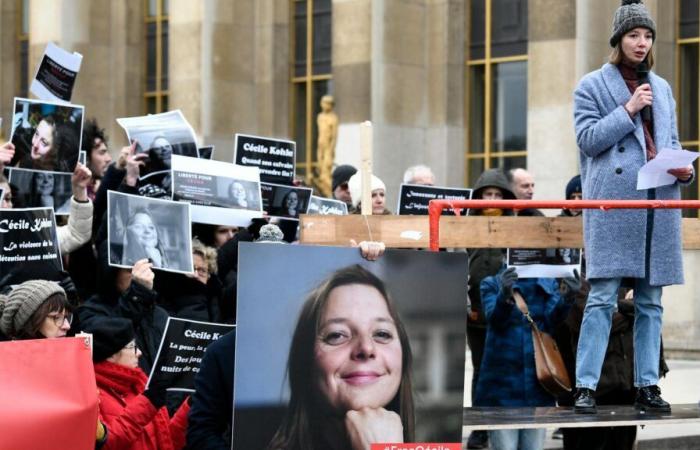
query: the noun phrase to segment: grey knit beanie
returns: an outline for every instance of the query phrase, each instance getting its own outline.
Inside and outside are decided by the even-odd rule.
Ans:
[[[64,290],[58,283],[44,280],[31,280],[20,284],[14,287],[8,295],[0,295],[0,331],[8,337],[14,337],[17,333],[28,321],[37,309],[50,297],[55,294],[59,294],[66,295]]]
[[[259,233],[259,237],[255,242],[276,243],[285,243],[284,239],[284,234],[278,226],[274,224],[266,224],[261,227]]]
[[[622,0],[621,6],[616,10],[613,21],[612,32],[610,43],[611,47],[615,47],[618,43],[623,35],[634,28],[641,27],[649,29],[652,33],[654,41],[656,40],[656,25],[645,6],[643,5],[641,0]]]

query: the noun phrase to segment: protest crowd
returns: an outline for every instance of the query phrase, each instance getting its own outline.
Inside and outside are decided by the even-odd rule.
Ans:
[[[103,449],[231,449],[238,289],[240,243],[270,244],[299,243],[299,216],[310,211],[361,214],[362,171],[336,160],[328,198],[294,176],[294,143],[239,134],[236,147],[252,153],[236,154],[233,165],[200,154],[190,126],[179,111],[119,120],[132,145],[114,150],[97,120],[83,120],[84,108],[18,98],[12,138],[0,147],[0,218],[10,223],[49,223],[37,231],[15,226],[0,243],[4,246],[0,267],[0,337],[1,341],[46,340],[90,334],[99,405],[93,445]],[[660,337],[661,286],[681,283],[678,211],[644,211],[634,215],[565,209],[559,215],[584,218],[585,253],[573,248],[549,257],[565,271],[524,277],[516,261],[533,256],[510,248],[442,249],[468,258],[466,334],[473,370],[471,382],[472,407],[572,406],[579,413],[595,413],[597,404],[633,405],[645,411],[671,411],[656,384],[667,371]],[[627,45],[645,50],[631,57],[645,60],[656,30],[645,8],[633,2],[619,7],[611,43],[623,56],[583,79],[575,94],[576,135],[581,152],[582,174],[573,174],[562,191],[564,200],[597,199],[677,198],[679,186],[693,181],[692,167],[673,171],[677,183],[640,194],[630,180],[616,181],[608,177],[634,177],[639,163],[632,148],[642,149],[631,133],[640,127],[646,140],[646,160],[655,158],[656,147],[672,147],[673,133],[653,135],[652,127],[664,127],[665,116],[654,123],[634,119],[652,102],[646,86],[629,76]],[[401,214],[426,214],[430,195],[489,200],[533,200],[536,185],[533,175],[523,168],[486,169],[471,188],[441,188],[428,165],[407,167],[401,186],[389,186],[370,173],[371,215],[393,215],[385,200],[388,188],[399,192]],[[178,321],[212,324],[220,335],[195,360],[198,366],[191,389],[173,390],[172,378],[152,374],[170,371],[159,362],[168,331]],[[414,439],[413,403],[403,399],[399,410],[376,417],[389,432],[382,434],[365,423],[363,413],[349,417],[338,439],[352,449],[366,448],[373,438]],[[530,321],[557,341],[571,385],[567,392],[550,392],[538,380]],[[636,426],[612,428],[556,430],[566,449],[635,449]],[[542,449],[545,429],[472,431],[466,448]],[[267,448],[284,449],[319,448],[329,437],[319,434],[300,418],[291,407]],[[404,370],[411,369],[409,339],[380,281],[361,270],[351,273],[378,287],[401,337]],[[487,208],[469,211],[474,216],[544,216],[536,209]],[[292,402],[302,410],[318,399],[301,382],[292,383]],[[368,262],[383,258],[384,244],[365,240],[354,245]],[[613,80],[628,102],[609,104],[594,99]],[[31,238],[56,251],[36,259],[22,259],[33,250]],[[317,332],[319,316],[310,316],[307,325],[300,320],[296,333]],[[669,230],[668,243],[658,243],[653,227]],[[410,389],[410,374],[401,373],[401,389]],[[672,101],[669,94],[658,92],[653,102]],[[213,334],[200,331],[189,333],[200,338]],[[666,83],[654,75],[653,81],[660,87]],[[389,397],[379,409],[391,408]]]

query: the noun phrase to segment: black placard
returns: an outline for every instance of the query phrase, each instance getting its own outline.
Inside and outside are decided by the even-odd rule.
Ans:
[[[26,280],[39,278],[54,279],[56,274],[63,269],[56,231],[56,224],[53,209],[49,208],[28,208],[26,209],[0,209],[0,279],[11,277],[13,283],[19,283]]]
[[[235,325],[202,322],[169,317],[165,329],[156,358],[156,361],[149,376],[148,385],[154,382],[160,385],[168,386],[168,390],[194,392],[194,376],[198,371],[207,346],[229,332],[235,332]],[[235,355],[231,355],[232,360]]]
[[[36,75],[36,80],[42,84],[51,94],[69,103],[72,96],[73,89],[77,75],[77,72],[71,70],[63,66],[57,62],[45,53]]]
[[[210,146],[198,147],[198,157],[201,159],[206,159],[211,160],[213,157],[215,146]]]
[[[264,182],[292,185],[295,173],[295,161],[296,143],[292,141],[275,139],[241,134],[235,134],[234,163],[239,165],[260,167],[260,180]]]
[[[307,214],[328,215],[347,215],[348,213],[347,204],[341,201],[320,197],[312,195],[308,206]]]
[[[430,200],[470,200],[473,189],[429,186],[408,184],[402,184],[400,188],[399,203],[398,207],[399,215],[428,215],[428,208]],[[454,215],[453,209],[444,209],[441,215]],[[466,215],[467,210],[463,209],[460,215]]]

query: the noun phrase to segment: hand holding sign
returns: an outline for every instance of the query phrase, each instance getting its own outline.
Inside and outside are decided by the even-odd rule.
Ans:
[[[72,175],[71,180],[73,197],[79,202],[86,202],[89,200],[87,194],[87,187],[92,178],[92,172],[87,167],[80,163],[78,163]]]
[[[154,281],[155,274],[152,270],[153,264],[147,259],[141,259],[136,262],[132,268],[131,277],[132,275],[132,281],[144,287],[149,290],[152,290]]]
[[[15,146],[10,142],[5,142],[0,148],[0,169],[5,165],[10,163],[14,157],[15,151]]]
[[[501,284],[501,288],[503,295],[506,299],[510,299],[513,295],[513,286],[518,279],[518,276],[514,267],[510,267],[499,275],[499,280]]]

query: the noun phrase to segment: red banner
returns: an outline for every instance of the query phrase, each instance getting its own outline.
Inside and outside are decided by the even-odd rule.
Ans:
[[[80,450],[94,450],[98,407],[96,384],[90,349],[82,338],[62,338],[58,339],[24,340],[0,343],[0,449],[43,450],[53,448]]]

